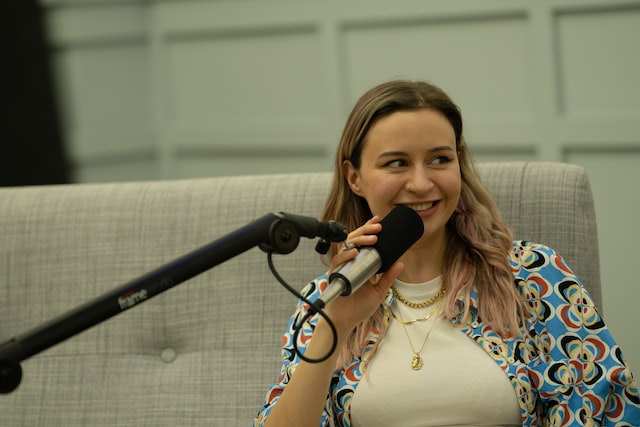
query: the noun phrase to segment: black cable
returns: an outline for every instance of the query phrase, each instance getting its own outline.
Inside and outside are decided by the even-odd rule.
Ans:
[[[337,330],[334,324],[322,309],[318,310],[315,310],[315,305],[286,282],[286,281],[276,270],[272,260],[273,251],[267,251],[267,257],[269,268],[276,279],[291,293],[310,307],[312,307],[302,319],[298,325],[294,323],[293,348],[297,355],[303,360],[309,363],[320,363],[330,358],[336,349],[338,339],[337,334]],[[317,313],[325,319],[330,327],[333,336],[331,348],[329,350],[324,356],[316,359],[312,358],[308,358],[302,354],[298,348],[298,337],[303,325],[315,313]]]

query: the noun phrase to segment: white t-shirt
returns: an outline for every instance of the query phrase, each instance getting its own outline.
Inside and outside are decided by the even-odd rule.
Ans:
[[[406,326],[415,350],[420,349],[430,328],[431,332],[420,355],[424,366],[419,370],[412,370],[411,363],[413,353],[402,324],[392,318],[388,329],[357,388],[351,404],[351,418],[353,427],[400,426],[521,426],[521,411],[514,390],[506,374],[490,356],[472,340],[439,315],[434,315],[427,321],[419,321]],[[409,284],[398,281],[394,284],[402,296],[412,301],[423,301],[435,295],[442,285],[442,277],[422,284]],[[405,321],[425,317],[435,305],[421,309],[411,309],[395,299],[391,309]]]

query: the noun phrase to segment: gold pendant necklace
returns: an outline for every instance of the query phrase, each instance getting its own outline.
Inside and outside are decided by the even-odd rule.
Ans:
[[[423,319],[415,319],[412,321],[405,321],[394,313],[392,312],[393,317],[401,324],[409,342],[413,355],[411,361],[411,368],[415,371],[421,370],[424,364],[421,354],[432,331],[434,326],[438,320],[437,316],[431,324],[423,342],[419,350],[416,351],[407,328],[407,325],[421,320]],[[442,301],[440,301],[426,317],[427,320],[439,311]]]

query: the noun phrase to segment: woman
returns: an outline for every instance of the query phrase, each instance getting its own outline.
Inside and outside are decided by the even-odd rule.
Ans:
[[[294,324],[306,314],[305,304],[299,303],[285,336],[281,377],[270,389],[254,425],[281,426],[519,425],[640,425],[640,402],[637,388],[617,346],[578,279],[553,250],[542,245],[513,240],[492,199],[478,178],[462,135],[462,121],[459,109],[441,89],[424,82],[393,81],[376,86],[361,97],[348,118],[336,157],[334,181],[322,218],[344,222],[350,231],[344,248],[331,247],[331,269],[357,256],[357,246],[372,246],[381,230],[380,220],[396,205],[411,206],[423,219],[425,234],[383,274],[373,278],[351,295],[333,300],[324,310],[335,326],[338,351],[320,363],[308,363],[293,351]],[[332,345],[333,332],[325,318],[316,315],[307,322],[296,342],[305,359],[321,359]],[[314,299],[327,285],[327,274],[311,282],[304,292]]]

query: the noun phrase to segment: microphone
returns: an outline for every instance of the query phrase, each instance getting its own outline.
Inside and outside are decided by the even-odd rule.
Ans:
[[[352,260],[340,266],[329,275],[330,284],[325,290],[312,304],[313,309],[319,311],[335,298],[349,295],[355,291],[374,275],[385,271],[405,253],[424,233],[424,225],[420,216],[411,208],[404,206],[397,206],[386,216],[381,221],[382,229],[378,236],[377,243],[371,247],[361,248],[358,255]]]

